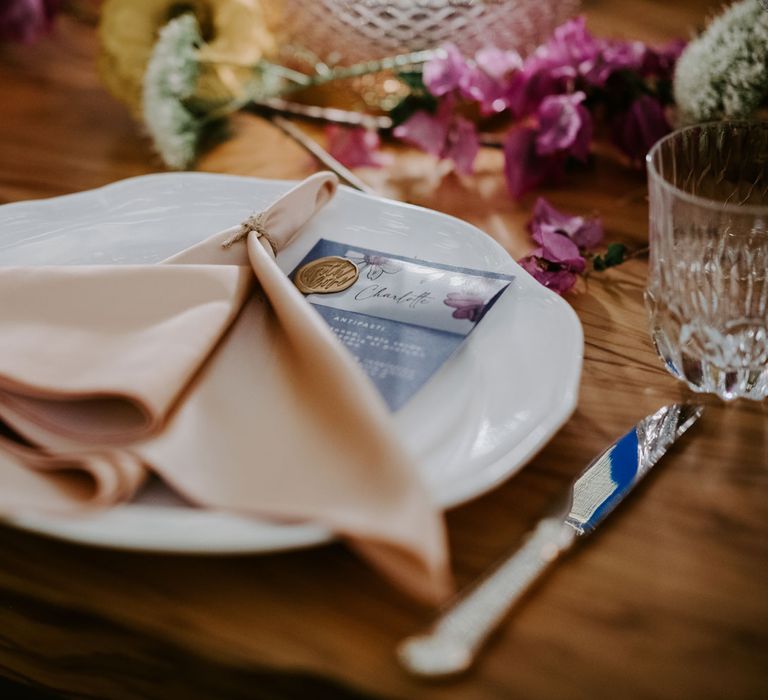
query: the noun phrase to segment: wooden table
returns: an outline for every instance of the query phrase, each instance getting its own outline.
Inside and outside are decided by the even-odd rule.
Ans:
[[[565,560],[497,636],[475,672],[455,683],[425,685],[411,680],[394,664],[394,643],[426,622],[431,613],[402,598],[341,546],[273,556],[205,558],[129,554],[78,547],[0,528],[0,675],[81,698],[296,698],[372,696],[398,698],[764,698],[768,696],[768,403],[713,404],[690,437],[674,448],[666,462],[587,547]],[[447,514],[457,582],[465,585],[502,554],[539,517],[549,501],[594,453],[649,411],[685,396],[682,386],[664,371],[648,340],[642,294],[647,263],[639,259],[591,279],[570,300],[584,325],[586,354],[578,409],[570,421],[528,467],[494,492]],[[94,71],[94,30],[64,19],[53,36],[33,47],[0,47],[0,202],[59,195],[162,169],[125,110],[104,92]],[[468,181],[447,177],[437,189],[432,159],[400,149],[393,169],[371,181],[385,193],[460,216],[480,226],[519,258],[530,246],[524,226],[534,195],[515,205],[504,192],[498,151],[482,152],[477,176]],[[632,172],[602,150],[589,171],[544,194],[565,210],[602,215],[609,239],[640,246],[646,239],[646,194],[643,174]],[[256,116],[244,115],[234,120],[235,136],[200,161],[203,170],[283,178],[305,177],[317,165],[289,139]],[[658,41],[684,34],[703,23],[707,3],[640,0],[619,3],[596,0],[585,5],[590,25],[596,32]]]

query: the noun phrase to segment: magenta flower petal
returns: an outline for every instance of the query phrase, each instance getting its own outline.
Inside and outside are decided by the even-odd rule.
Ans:
[[[495,111],[502,111],[506,105],[504,98],[504,88],[499,83],[477,66],[471,66],[462,78],[460,88],[462,96],[479,103],[484,113],[491,113]],[[500,99],[499,105],[500,109],[494,109],[494,103]]]
[[[562,177],[564,170],[564,163],[563,154],[539,155],[536,150],[536,139],[537,131],[531,127],[521,127],[511,129],[504,144],[504,153],[505,159],[504,170],[507,186],[510,193],[516,199],[544,182],[555,182]]]
[[[510,193],[514,198],[519,198],[526,192],[535,187],[540,181],[540,177],[535,168],[535,152],[536,132],[534,128],[524,127],[511,130],[504,144],[504,153],[505,159],[504,170],[507,186]]]
[[[585,268],[586,262],[577,245],[569,238],[550,225],[541,225],[534,233],[532,237],[541,247],[538,256],[550,262],[557,263],[573,272],[582,272]]]
[[[422,77],[427,90],[434,96],[442,96],[459,87],[462,77],[469,69],[467,63],[455,45],[449,43],[442,46],[438,56],[431,59],[424,65]]]
[[[586,162],[589,156],[593,132],[593,122],[592,117],[588,110],[581,104],[576,104],[576,110],[580,119],[581,125],[569,150],[569,154],[581,161]]]
[[[474,164],[480,145],[475,123],[457,115],[451,124],[441,157],[453,160],[457,171],[466,175],[473,173]]]
[[[506,96],[511,78],[522,66],[522,60],[517,52],[488,47],[476,52],[474,61],[460,79],[460,89],[463,96],[479,103],[483,114],[489,114],[502,111],[507,107]]]
[[[518,117],[523,117],[535,112],[541,102],[546,96],[562,92],[565,88],[567,80],[548,71],[533,70],[528,67],[515,74],[509,82],[504,99],[514,115]]]
[[[553,206],[543,197],[538,197],[534,205],[530,224],[532,231],[541,223],[557,225],[562,230],[569,233],[575,223],[581,217],[572,217],[559,211]]]
[[[547,71],[561,77],[575,77],[593,65],[599,55],[602,45],[601,41],[592,36],[587,30],[585,18],[582,16],[569,20],[555,29],[551,38],[536,50],[526,62],[529,68]]]
[[[539,131],[536,138],[536,149],[539,154],[543,155],[571,149],[575,144],[581,150],[583,146],[583,137],[577,141],[580,132],[585,124],[585,116],[589,116],[586,110],[578,110],[579,103],[586,97],[582,91],[571,94],[549,96],[543,99],[537,111],[537,115],[539,123]],[[588,136],[591,137],[591,121],[589,119]]]
[[[3,0],[0,4],[0,41],[18,41],[24,43],[30,43],[42,36],[50,29],[54,16],[60,8],[61,0]]]
[[[454,101],[451,96],[441,101],[436,115],[431,115],[424,111],[417,112],[402,124],[395,128],[393,133],[396,137],[414,145],[431,154],[439,157],[453,160],[457,171],[463,174],[471,174],[476,156],[479,150],[479,138],[474,123],[453,113]]]
[[[386,164],[387,160],[378,150],[380,146],[380,139],[378,133],[362,128],[345,128],[335,125],[329,125],[325,131],[328,141],[328,150],[331,155],[349,168],[364,167],[381,167]]]
[[[641,75],[648,76],[653,75],[665,79],[670,79],[673,74],[676,62],[687,44],[686,40],[680,39],[676,39],[660,47],[646,47],[643,63],[640,69]]]
[[[582,65],[582,74],[587,82],[596,86],[604,86],[609,77],[614,73],[623,70],[635,71],[639,70],[645,59],[647,47],[640,41],[604,41],[600,42],[600,49],[593,60]]]
[[[570,290],[575,284],[577,280],[577,274],[564,269],[557,269],[551,270],[546,268],[541,260],[532,254],[518,261],[522,268],[531,275],[544,286],[561,295]]]
[[[566,270],[558,270],[554,271],[545,271],[539,274],[538,279],[544,286],[558,294],[562,295],[571,290],[575,285],[578,278],[577,275]]]
[[[630,159],[635,164],[641,163],[647,153],[656,141],[668,133],[671,129],[664,113],[664,109],[658,100],[648,95],[642,95],[635,99],[628,110],[615,118],[613,124],[613,139],[615,143]]]
[[[558,210],[553,206],[543,197],[538,197],[534,205],[532,217],[530,223],[530,228],[532,233],[536,231],[541,225],[550,225],[568,236],[572,238],[584,225],[584,217],[568,215]]]
[[[545,97],[565,92],[571,83],[580,76],[589,75],[600,63],[601,52],[606,42],[594,38],[586,29],[585,18],[577,17],[566,22],[555,30],[551,38],[544,44],[540,46],[525,60],[523,68],[509,86],[506,98],[511,110],[518,116],[524,116],[534,111]]]
[[[530,224],[530,228],[533,234],[542,227],[550,227],[569,237],[580,249],[589,249],[597,246],[603,240],[603,230],[602,223],[599,218],[589,219],[579,216],[572,216],[562,213],[550,204],[543,197],[539,197],[534,205],[533,214]]]
[[[462,96],[479,104],[482,114],[487,115],[500,112],[506,109],[508,105],[506,97],[508,89],[507,83],[496,79],[490,76],[477,66],[471,66],[462,78],[460,88]]]
[[[586,18],[582,15],[568,20],[554,30],[550,45],[556,47],[556,50],[580,61],[592,56],[599,48],[599,41],[589,33],[586,27]]]
[[[478,51],[475,55],[475,62],[487,75],[496,80],[504,80],[513,72],[521,69],[523,63],[519,53],[513,50],[504,50],[494,47],[486,47]]]
[[[448,133],[448,124],[441,115],[432,115],[422,110],[416,112],[407,120],[395,128],[393,132],[395,137],[403,140],[435,156],[441,156]]]
[[[604,235],[603,225],[599,218],[585,219],[582,225],[577,231],[570,235],[571,239],[580,249],[587,250],[591,249],[597,246],[602,242]]]

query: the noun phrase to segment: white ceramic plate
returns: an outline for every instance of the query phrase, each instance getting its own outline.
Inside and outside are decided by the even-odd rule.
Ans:
[[[516,275],[513,284],[457,353],[394,418],[398,434],[413,456],[435,502],[448,509],[490,490],[519,470],[552,436],[575,409],[583,352],[583,333],[578,319],[568,304],[529,277],[496,242],[476,228],[453,217],[341,188],[335,199],[310,221],[296,241],[279,255],[278,262],[285,271],[290,271],[320,237],[436,262]],[[155,263],[264,208],[294,183],[214,174],[185,173],[151,175],[121,181],[100,189],[44,200],[0,206],[0,265]],[[10,521],[18,527],[82,543],[142,550],[209,553],[262,552],[312,545],[329,539],[329,533],[311,525],[280,525],[189,507],[155,480],[133,502],[87,518],[54,518],[28,514]]]

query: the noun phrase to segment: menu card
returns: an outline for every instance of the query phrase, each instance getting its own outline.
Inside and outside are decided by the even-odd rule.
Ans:
[[[330,256],[337,256],[353,262],[359,273],[357,280],[345,290],[328,294],[308,294],[307,298],[355,357],[379,390],[391,410],[395,411],[403,406],[449,358],[484,317],[509,286],[513,276],[428,262],[321,239],[303,259],[291,276],[311,261]]]

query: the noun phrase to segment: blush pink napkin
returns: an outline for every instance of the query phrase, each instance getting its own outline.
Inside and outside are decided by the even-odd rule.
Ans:
[[[226,248],[221,245],[239,231],[234,226],[157,265],[0,268],[0,421],[0,512],[9,515],[33,509],[68,515],[129,500],[152,471],[195,505],[287,521],[310,521],[332,529],[404,589],[423,600],[438,601],[449,591],[447,551],[441,515],[431,502],[411,461],[395,439],[388,409],[356,362],[276,264],[270,243],[255,232]],[[297,186],[262,213],[263,227],[278,250],[288,244],[306,221],[334,195],[338,180],[331,174],[317,174]]]

